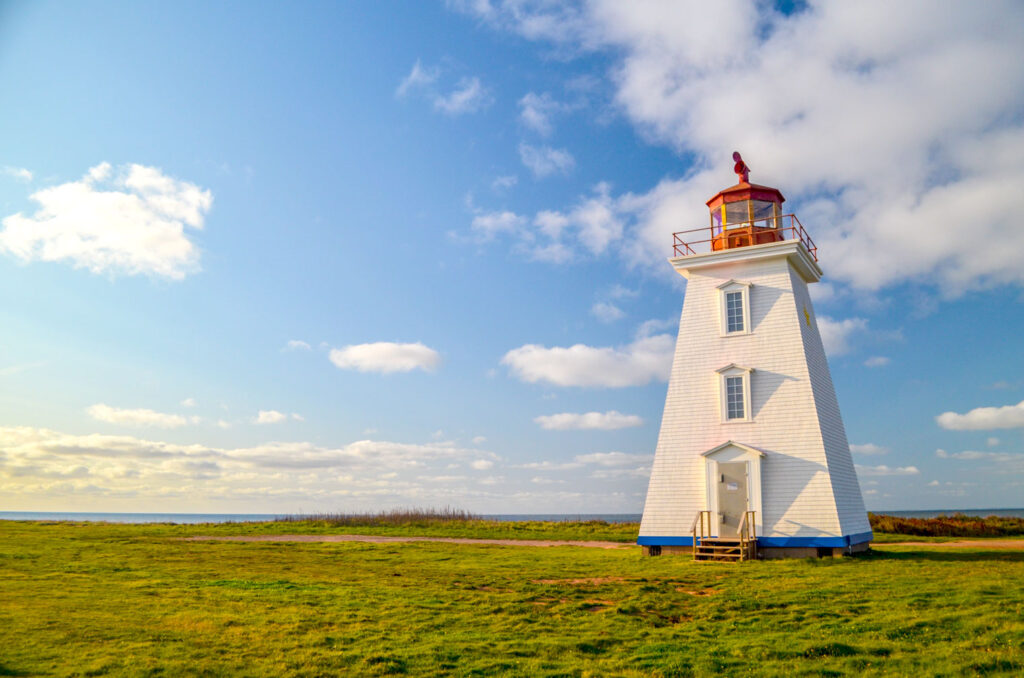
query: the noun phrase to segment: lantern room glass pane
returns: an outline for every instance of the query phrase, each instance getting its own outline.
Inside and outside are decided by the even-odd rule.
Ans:
[[[749,221],[749,201],[741,201],[726,204],[726,225],[743,224]]]
[[[757,221],[766,220],[773,216],[773,202],[765,201],[753,200],[751,204],[753,212],[753,219]],[[762,226],[765,224],[757,224]]]

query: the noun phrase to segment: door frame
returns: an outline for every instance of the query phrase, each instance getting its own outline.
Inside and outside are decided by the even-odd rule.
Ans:
[[[703,453],[705,464],[705,486],[706,492],[705,505],[714,517],[713,531],[717,537],[720,523],[720,514],[718,496],[719,463],[728,463],[745,462],[747,474],[747,510],[755,511],[756,534],[763,535],[763,519],[761,481],[761,463],[766,456],[764,452],[751,446],[732,441],[728,441]]]

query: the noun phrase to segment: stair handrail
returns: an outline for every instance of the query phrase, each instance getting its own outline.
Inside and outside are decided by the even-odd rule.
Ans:
[[[738,528],[737,532],[740,539],[741,543],[746,543],[748,540],[746,536],[747,518],[747,514],[750,512],[744,512],[740,522]]]
[[[692,551],[694,560],[697,560],[697,548],[703,541],[705,537],[704,528],[705,526],[704,515],[709,514],[708,527],[710,533],[710,511],[700,509],[697,513],[691,525],[692,541]],[[699,522],[700,528],[700,537],[698,540],[697,528]]]

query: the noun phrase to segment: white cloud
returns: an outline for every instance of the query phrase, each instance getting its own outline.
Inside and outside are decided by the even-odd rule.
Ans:
[[[509,211],[501,211],[499,212],[481,213],[474,217],[471,226],[472,230],[477,233],[485,240],[489,240],[502,233],[515,233],[526,223],[525,218]]]
[[[355,345],[330,350],[329,358],[334,365],[342,369],[355,369],[362,372],[377,372],[382,373],[407,372],[417,369],[433,371],[440,365],[441,359],[439,353],[419,342],[413,343],[377,342]]]
[[[275,410],[260,410],[254,422],[258,424],[268,424],[279,423],[287,420],[289,415]]]
[[[636,415],[626,415],[613,410],[608,412],[562,413],[535,417],[534,422],[548,430],[613,430],[643,425],[643,419]]]
[[[534,220],[534,224],[542,234],[556,241],[560,238],[563,232],[572,222],[569,217],[559,212],[547,210],[536,213]]]
[[[598,0],[578,5],[517,2],[454,2],[454,6],[498,29],[554,44],[558,50],[607,52],[618,106],[644,137],[693,157],[696,170],[635,197],[635,231],[623,253],[630,261],[647,265],[663,260],[672,232],[707,221],[704,201],[729,180],[730,152],[738,148],[753,167],[756,182],[779,186],[798,206],[832,277],[860,288],[875,289],[907,280],[936,284],[944,295],[955,296],[973,288],[1024,283],[1018,253],[1024,250],[1024,230],[1005,217],[1005,198],[1024,182],[1024,129],[1020,117],[1024,87],[1023,4],[1010,2],[957,3],[936,14],[928,3],[812,3],[788,15],[755,0],[712,3],[627,3]],[[964,223],[973,223],[969,246],[965,246]],[[978,73],[994,74],[998,87]]]
[[[202,229],[205,215],[212,203],[212,193],[195,185],[165,176],[158,169],[135,164],[124,166],[115,171],[108,163],[94,166],[81,180],[36,191],[29,197],[40,206],[34,215],[13,214],[3,219],[0,234],[0,250],[25,261],[66,261],[95,273],[124,274],[146,274],[179,280],[198,269],[199,250],[189,238],[185,228]]]
[[[21,181],[27,182],[31,182],[33,178],[33,174],[29,169],[9,166],[3,166],[3,173]]]
[[[284,350],[289,351],[302,350],[307,351],[311,350],[311,345],[305,341],[299,340],[289,340],[286,345]]]
[[[886,366],[890,363],[890,359],[888,357],[880,356],[872,356],[865,360],[864,363],[865,366],[871,368]]]
[[[917,475],[921,472],[915,466],[899,467],[890,467],[885,465],[873,466],[867,466],[855,465],[858,476],[866,477],[873,476],[902,476]]]
[[[179,402],[181,406],[189,408],[193,408],[197,406],[197,402],[195,398],[188,397]]]
[[[594,453],[576,456],[575,460],[580,463],[585,464],[592,464],[605,467],[625,466],[640,463],[650,463],[653,459],[653,455],[634,454],[630,454],[619,452],[610,452],[606,453]]]
[[[484,436],[474,436],[471,441],[474,445],[478,445],[483,443],[487,441],[487,438]]]
[[[490,469],[494,466],[494,462],[490,460],[481,459],[479,460],[475,460],[470,463],[470,466],[475,470],[486,470]]]
[[[619,284],[614,284],[608,292],[608,297],[615,299],[625,299],[634,298],[640,294],[638,290],[627,288]]]
[[[562,174],[568,174],[575,166],[575,160],[569,151],[565,149],[558,149],[547,146],[536,147],[522,142],[519,146],[519,154],[522,162],[536,177],[541,178],[557,173]]]
[[[271,424],[280,423],[290,419],[297,421],[304,421],[304,417],[296,413],[287,414],[274,410],[259,410],[257,417],[253,421],[257,424]]]
[[[554,130],[552,118],[559,114],[569,111],[572,107],[567,104],[556,101],[547,93],[537,94],[530,91],[519,100],[520,114],[519,119],[523,125],[543,136],[549,136]]]
[[[440,69],[436,67],[424,68],[418,58],[410,72],[401,82],[397,88],[395,93],[397,97],[401,98],[405,96],[412,90],[426,87],[433,84],[438,78],[440,74]]]
[[[1024,400],[1016,405],[1009,405],[1001,407],[981,407],[971,410],[965,414],[959,414],[951,411],[940,414],[935,418],[940,427],[949,430],[984,430],[997,429],[1024,428]]]
[[[435,109],[450,115],[460,115],[466,113],[476,112],[490,105],[492,101],[490,94],[477,77],[467,77],[461,79],[454,90],[447,95],[439,95],[435,97],[434,102]]]
[[[986,444],[991,447],[1000,445],[1000,439],[996,437],[990,437],[986,439]]]
[[[609,323],[622,319],[625,315],[623,311],[612,303],[606,302],[596,302],[591,309],[591,314],[595,316],[600,322]]]
[[[478,240],[489,240],[499,234],[508,235],[517,241],[517,251],[525,253],[533,260],[554,263],[564,263],[576,259],[578,254],[588,253],[595,256],[600,255],[622,240],[625,226],[615,202],[610,195],[610,185],[602,181],[594,186],[591,194],[582,196],[568,211],[540,210],[532,219],[532,229],[527,227],[529,221],[526,217],[507,210],[490,212],[476,210],[471,229],[478,234]]]
[[[179,415],[162,413],[147,409],[125,409],[112,407],[101,403],[90,406],[86,411],[92,418],[101,421],[121,425],[139,427],[151,426],[161,428],[175,428],[184,426],[189,422],[186,418]]]
[[[487,458],[488,452],[460,448],[449,442],[417,444],[362,440],[333,448],[306,442],[268,443],[247,447],[222,448],[199,444],[179,444],[123,436],[70,434],[29,427],[0,428],[0,491],[6,498],[26,497],[36,501],[56,499],[83,507],[95,498],[132,500],[184,508],[210,502],[249,502],[254,507],[273,503],[294,506],[322,505],[326,508],[348,499],[361,508],[379,498],[377,505],[437,505],[473,497],[476,482],[429,491],[420,480],[453,461],[469,462]]]
[[[539,476],[531,478],[531,482],[540,485],[561,484],[566,484],[565,480],[552,479],[547,477]]]
[[[867,456],[882,455],[886,454],[890,451],[887,448],[876,445],[872,443],[867,443],[863,444],[852,444],[849,447],[852,454]]]
[[[949,453],[942,449],[936,449],[936,457],[946,459],[971,460],[978,460],[1000,462],[1017,462],[1024,461],[1024,455],[1004,452],[982,451],[967,450],[954,453]]]
[[[492,182],[491,187],[492,189],[497,191],[511,188],[517,185],[518,181],[518,177],[515,175],[505,175],[496,177]]]
[[[631,344],[621,347],[595,347],[579,344],[568,347],[552,347],[530,344],[509,351],[501,360],[519,380],[531,383],[544,382],[559,386],[606,387],[641,386],[653,380],[667,381],[674,353],[674,340],[669,334],[639,337]]]
[[[837,321],[821,315],[818,319],[818,327],[826,353],[830,355],[840,355],[851,351],[851,340],[854,335],[866,331],[869,322],[862,318],[849,318]]]

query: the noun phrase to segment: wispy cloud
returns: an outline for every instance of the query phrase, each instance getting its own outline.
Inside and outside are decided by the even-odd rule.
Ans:
[[[600,321],[606,323],[611,323],[623,318],[625,314],[620,308],[609,302],[597,302],[591,308],[591,314],[595,316]]]
[[[897,467],[890,467],[885,465],[871,466],[854,465],[858,476],[866,477],[877,476],[900,476],[919,475],[920,471],[915,466]]]
[[[417,59],[410,72],[400,83],[395,91],[395,95],[400,98],[406,96],[410,91],[428,86],[436,82],[441,73],[439,67],[424,67],[421,63],[419,59]]]
[[[311,346],[308,342],[300,340],[289,340],[286,345],[284,351],[293,351],[300,350],[307,351],[311,350]]]
[[[890,362],[890,358],[883,356],[872,356],[865,360],[863,364],[867,367],[872,368],[887,366]]]
[[[253,421],[257,424],[271,424],[280,423],[291,419],[297,421],[304,421],[303,417],[296,413],[287,414],[274,410],[259,410],[257,415]]]
[[[520,99],[518,103],[520,110],[519,120],[524,126],[543,136],[550,136],[554,130],[553,118],[560,114],[570,111],[573,107],[565,103],[557,101],[547,92],[539,94],[530,91]]]
[[[4,166],[2,172],[7,175],[24,182],[31,182],[33,178],[33,174],[29,169],[9,166]]]
[[[854,335],[865,332],[868,326],[868,320],[856,317],[837,320],[821,315],[817,320],[819,330],[826,353],[833,356],[848,353],[852,347],[851,341]]]
[[[575,160],[569,151],[565,149],[558,149],[547,146],[536,147],[522,142],[519,146],[520,160],[536,177],[541,178],[556,174],[568,174],[575,166]]]
[[[534,419],[535,423],[548,430],[613,430],[643,425],[643,419],[636,415],[626,415],[613,410],[607,412],[567,413],[539,416]]]
[[[40,206],[34,215],[28,216],[18,213],[4,218],[0,232],[0,250],[23,261],[63,261],[95,273],[134,275],[145,274],[177,280],[198,269],[199,251],[186,229],[203,229],[205,215],[212,205],[212,193],[195,185],[166,176],[157,168],[134,164],[115,169],[106,162],[90,169],[82,179],[39,190],[29,197]]]
[[[376,342],[347,346],[331,350],[329,356],[332,363],[340,369],[353,369],[363,372],[377,372],[382,373],[407,372],[415,370],[434,371],[440,364],[441,358],[439,353],[419,342],[411,343]]]
[[[885,455],[890,451],[886,448],[872,443],[866,443],[864,444],[850,444],[850,452],[856,455],[867,456]]]
[[[449,115],[458,115],[480,111],[488,106],[494,101],[489,92],[482,84],[478,77],[467,77],[461,79],[453,90],[445,95],[439,95],[434,98],[434,108]]]
[[[163,413],[148,409],[126,409],[113,407],[100,403],[90,406],[86,411],[90,417],[98,421],[127,426],[138,427],[177,428],[188,424],[189,420],[182,416],[174,414]]]

